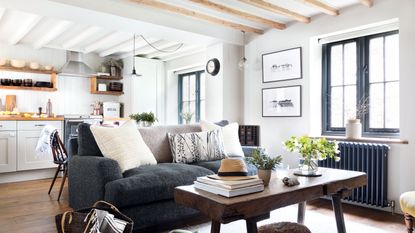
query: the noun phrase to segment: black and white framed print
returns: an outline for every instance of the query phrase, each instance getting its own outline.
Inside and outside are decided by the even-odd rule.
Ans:
[[[297,79],[302,79],[302,52],[301,47],[294,48],[275,52],[262,55],[262,65],[263,83]]]
[[[267,88],[262,88],[262,117],[301,117],[302,112],[301,99],[301,85],[294,86],[290,86]]]

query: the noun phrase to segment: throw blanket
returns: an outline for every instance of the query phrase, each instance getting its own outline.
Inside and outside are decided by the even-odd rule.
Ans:
[[[36,157],[42,157],[48,155],[50,155],[52,152],[51,147],[53,138],[57,132],[57,129],[54,127],[50,125],[46,125],[42,130],[36,148]]]

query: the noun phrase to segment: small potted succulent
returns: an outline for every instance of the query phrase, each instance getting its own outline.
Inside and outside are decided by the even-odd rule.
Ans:
[[[316,176],[320,175],[318,172],[318,160],[324,160],[328,158],[334,158],[336,162],[341,159],[336,155],[340,153],[339,152],[338,145],[336,141],[329,141],[324,138],[315,139],[317,138],[311,138],[307,136],[298,137],[292,136],[290,139],[284,142],[284,146],[287,151],[291,152],[300,153],[299,171],[293,174],[305,176]]]
[[[137,124],[141,125],[143,127],[149,127],[153,125],[158,120],[155,116],[153,112],[142,112],[144,113],[139,114],[141,113],[131,114],[129,117],[137,122]]]
[[[276,168],[276,166],[280,164],[282,160],[282,156],[278,156],[272,158],[262,151],[258,149],[254,149],[252,153],[252,157],[246,157],[246,162],[255,166],[258,170],[258,177],[263,180],[265,186],[267,186],[269,183],[271,176],[272,169]]]

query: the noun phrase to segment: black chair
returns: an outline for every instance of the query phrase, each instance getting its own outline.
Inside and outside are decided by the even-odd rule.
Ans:
[[[51,191],[54,185],[54,184],[59,172],[63,171],[63,179],[60,188],[58,199],[59,202],[60,200],[61,195],[67,176],[68,168],[67,163],[68,165],[68,154],[57,132],[56,132],[53,137],[52,139],[51,146],[53,158],[53,162],[58,165],[56,172],[48,192],[49,195]]]

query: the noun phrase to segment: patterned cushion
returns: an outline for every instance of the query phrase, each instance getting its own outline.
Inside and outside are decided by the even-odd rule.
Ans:
[[[223,138],[221,130],[217,129],[212,131],[178,134],[168,134],[170,145],[172,152],[173,157],[173,161],[177,163],[192,163],[200,161],[208,161],[217,160],[225,158],[225,153],[223,143]]]

